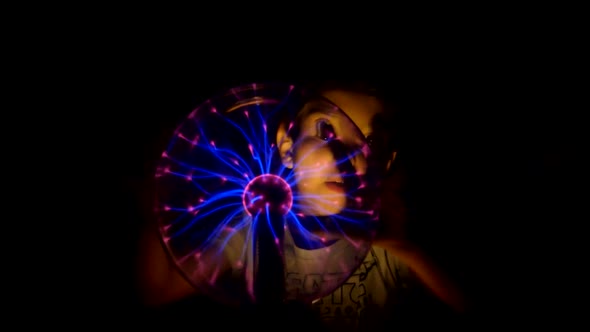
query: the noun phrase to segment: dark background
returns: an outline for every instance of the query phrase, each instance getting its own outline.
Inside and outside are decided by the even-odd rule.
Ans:
[[[413,212],[410,230],[412,236],[457,279],[476,303],[474,317],[527,317],[546,309],[543,303],[556,304],[555,296],[560,288],[546,287],[547,282],[557,283],[544,266],[554,260],[555,252],[539,245],[554,219],[562,219],[569,190],[563,177],[571,141],[564,129],[569,120],[556,110],[563,106],[554,87],[546,86],[548,72],[535,70],[535,64],[525,57],[501,57],[477,52],[448,54],[433,48],[399,57],[345,58],[336,64],[328,59],[262,56],[219,59],[214,56],[189,55],[180,60],[172,56],[149,54],[149,49],[113,56],[80,73],[85,79],[75,103],[79,110],[75,134],[66,137],[69,148],[77,153],[76,177],[81,179],[73,193],[76,204],[74,221],[60,247],[66,274],[58,279],[43,302],[61,298],[66,307],[60,315],[90,315],[96,322],[127,321],[134,323],[147,317],[135,294],[133,271],[139,229],[151,214],[144,198],[160,154],[176,126],[199,104],[221,90],[244,83],[276,81],[303,81],[326,78],[372,78],[388,87],[402,109],[404,161],[409,167]]]

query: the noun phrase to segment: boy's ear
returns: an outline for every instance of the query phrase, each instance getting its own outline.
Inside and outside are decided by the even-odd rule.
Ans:
[[[284,166],[292,170],[294,164],[293,159],[293,155],[292,151],[293,145],[293,141],[291,137],[287,133],[287,128],[285,123],[281,123],[277,131],[277,135],[276,140],[281,159]]]

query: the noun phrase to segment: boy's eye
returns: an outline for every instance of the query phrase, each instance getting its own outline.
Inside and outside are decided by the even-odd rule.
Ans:
[[[327,121],[324,120],[320,120],[316,122],[316,126],[317,136],[322,139],[326,141],[327,141],[336,137],[335,131],[332,125],[327,122]]]

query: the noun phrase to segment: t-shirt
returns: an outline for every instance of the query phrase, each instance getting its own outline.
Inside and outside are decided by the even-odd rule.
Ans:
[[[347,331],[368,330],[374,327],[383,327],[383,322],[396,306],[402,303],[408,292],[409,269],[395,257],[390,255],[386,250],[373,245],[359,267],[344,282],[337,280],[342,284],[332,292],[314,301],[312,305],[314,311],[329,330]],[[290,273],[287,269],[287,286],[295,281],[311,286],[324,283],[324,276],[315,274],[302,274],[301,271]],[[334,276],[329,276],[327,280],[334,279]]]
[[[290,234],[286,230],[284,241],[285,286],[287,300],[304,298],[311,301],[313,310],[326,327],[326,331],[334,330],[341,331],[361,331],[383,326],[383,322],[391,312],[396,311],[395,307],[403,302],[409,290],[411,277],[409,269],[396,258],[382,248],[365,243],[365,247],[357,247],[345,240],[339,241],[330,246],[318,249],[303,249],[296,247]],[[244,246],[244,237],[238,240],[227,242],[223,251],[228,261],[244,260],[245,264],[233,265],[233,275],[245,277],[248,291],[251,295],[253,284],[253,262],[255,258],[251,245]],[[351,274],[352,267],[359,266]]]
[[[381,326],[391,311],[405,300],[409,290],[411,278],[409,268],[382,248],[375,246],[370,247],[368,243],[355,245],[349,241],[343,240],[325,248],[309,250],[299,248],[294,245],[288,231],[285,235],[285,277],[287,298],[308,297],[312,300],[312,307],[316,314],[329,330],[347,331],[362,330]],[[355,266],[359,267],[351,273]]]

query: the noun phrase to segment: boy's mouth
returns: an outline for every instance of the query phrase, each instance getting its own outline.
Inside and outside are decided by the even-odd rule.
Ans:
[[[345,186],[343,181],[339,180],[337,181],[326,181],[325,183],[328,188],[334,191],[340,192],[344,192],[345,190]]]

